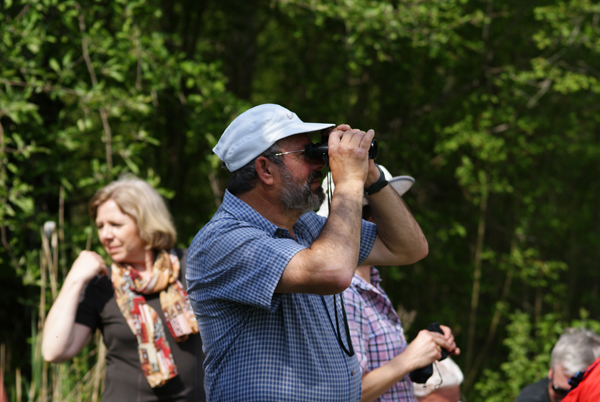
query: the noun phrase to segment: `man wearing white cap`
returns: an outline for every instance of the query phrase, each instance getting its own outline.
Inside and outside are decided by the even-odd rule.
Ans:
[[[187,265],[188,293],[198,321],[206,354],[205,366],[205,387],[209,401],[359,401],[361,382],[359,368],[346,332],[340,299],[333,297],[348,287],[357,264],[398,265],[413,263],[427,255],[427,243],[419,227],[394,191],[389,188],[376,165],[368,159],[368,151],[375,132],[355,130],[346,125],[337,126],[328,135],[328,160],[336,187],[332,198],[330,217],[326,219],[314,213],[325,197],[319,183],[325,163],[322,159],[311,159],[304,150],[311,141],[306,133],[331,128],[333,124],[304,123],[292,112],[278,105],[267,104],[255,107],[238,116],[225,131],[214,150],[233,174],[221,206],[209,223],[196,235],[189,249]],[[375,216],[375,224],[361,220],[361,201],[366,190]]]

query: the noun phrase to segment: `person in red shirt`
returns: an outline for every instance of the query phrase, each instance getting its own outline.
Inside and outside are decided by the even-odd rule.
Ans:
[[[569,379],[580,371],[586,370],[600,354],[600,337],[593,331],[582,328],[567,328],[560,337],[552,350],[551,359],[551,365],[547,377],[524,388],[514,402],[553,402],[566,401],[565,397],[571,388]],[[600,399],[589,399],[596,402]]]
[[[596,402],[600,401],[600,356],[586,371],[586,372],[579,376],[575,376],[570,382],[573,386],[573,387],[562,400],[562,402]]]

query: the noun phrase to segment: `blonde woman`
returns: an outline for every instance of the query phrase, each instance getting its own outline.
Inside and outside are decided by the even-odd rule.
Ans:
[[[129,177],[114,182],[98,190],[89,204],[89,212],[96,225],[100,242],[113,262],[107,266],[101,256],[92,251],[82,251],[75,261],[47,318],[43,333],[42,354],[48,362],[61,362],[70,359],[89,343],[96,329],[101,329],[107,350],[107,366],[103,401],[123,400],[128,401],[204,401],[202,364],[204,359],[198,328],[185,291],[185,251],[173,249],[176,233],[171,217],[161,196],[147,183],[140,179]]]

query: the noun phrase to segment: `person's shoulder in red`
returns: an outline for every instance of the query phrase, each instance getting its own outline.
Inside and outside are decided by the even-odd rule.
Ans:
[[[596,402],[600,401],[600,356],[594,362],[586,371],[583,375],[583,377],[579,384],[570,390],[568,394],[562,399],[562,402]]]

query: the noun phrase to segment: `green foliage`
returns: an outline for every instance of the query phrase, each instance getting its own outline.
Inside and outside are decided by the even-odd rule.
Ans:
[[[198,199],[206,198],[205,215],[214,210],[216,197],[208,182],[208,174],[215,168],[200,156],[209,154],[207,135],[216,135],[242,104],[225,90],[226,79],[215,61],[204,61],[197,55],[184,52],[178,33],[160,29],[163,12],[159,4],[148,1],[57,1],[14,1],[0,6],[0,148],[0,224],[3,246],[0,252],[1,275],[7,288],[0,299],[2,321],[16,324],[0,328],[0,338],[8,350],[5,369],[7,383],[15,384],[15,368],[23,368],[23,394],[30,400],[45,400],[44,390],[56,392],[40,383],[46,370],[36,349],[39,337],[29,331],[27,317],[43,317],[56,294],[44,280],[50,275],[40,263],[40,228],[46,220],[58,221],[61,240],[60,260],[54,279],[60,283],[78,252],[94,243],[85,205],[96,189],[122,174],[130,172],[147,179],[166,197],[172,199],[190,177],[205,177],[206,184],[190,192]],[[180,221],[197,213],[197,209],[177,216]],[[65,380],[60,391],[66,393],[73,383]],[[33,348],[31,354],[22,353],[26,341]],[[20,310],[14,310],[14,300],[22,301]],[[75,363],[76,369],[84,374],[82,363]],[[48,302],[40,304],[42,294]],[[54,368],[53,375],[64,369]],[[191,230],[183,234],[189,238]]]
[[[596,108],[600,86],[598,4],[586,0],[521,2],[359,0],[355,1],[239,0],[205,1],[11,0],[0,5],[0,225],[2,240],[0,277],[7,288],[0,298],[1,321],[15,324],[0,328],[0,341],[8,346],[5,381],[14,384],[13,370],[19,367],[30,384],[40,367],[33,359],[36,341],[28,322],[42,316],[54,296],[50,285],[44,285],[40,228],[45,221],[57,221],[59,237],[56,279],[59,287],[71,261],[85,247],[99,249],[85,206],[97,188],[124,173],[133,173],[150,181],[167,199],[178,229],[180,246],[186,247],[199,228],[209,220],[219,204],[227,177],[210,151],[231,119],[251,105],[273,101],[292,109],[305,121],[324,121],[376,129],[382,163],[394,174],[411,174],[417,181],[405,198],[429,241],[429,257],[412,266],[383,269],[384,286],[394,303],[418,312],[409,337],[434,320],[451,325],[463,354],[456,359],[467,375],[464,389],[469,400],[508,400],[543,371],[549,349],[563,323],[578,317],[582,308],[589,312],[586,323],[593,327],[600,310],[598,261],[600,246],[598,195],[600,191],[600,117]],[[94,365],[81,357],[74,363],[80,377]],[[63,396],[76,382],[66,382]],[[22,302],[19,309],[12,308],[14,299]],[[42,291],[48,302],[40,307]]]

